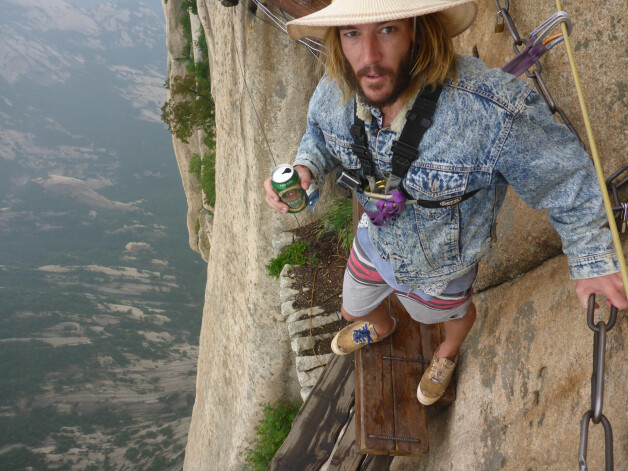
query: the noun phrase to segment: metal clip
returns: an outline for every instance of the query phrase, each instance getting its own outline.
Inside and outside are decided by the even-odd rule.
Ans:
[[[534,39],[533,45],[535,46],[544,43],[547,47],[549,49],[563,40],[561,33],[559,38],[557,35],[549,37],[551,32],[554,28],[562,23],[566,25],[568,34],[571,34],[572,28],[572,23],[567,13],[563,11],[558,11],[545,21],[530,34],[530,40]]]
[[[590,329],[596,332],[600,329],[599,324],[594,324],[594,319],[595,301],[596,297],[595,294],[591,294],[588,301],[587,319],[587,323]],[[606,332],[610,331],[614,326],[616,322],[618,310],[616,306],[611,306],[610,315],[608,323],[603,326]]]

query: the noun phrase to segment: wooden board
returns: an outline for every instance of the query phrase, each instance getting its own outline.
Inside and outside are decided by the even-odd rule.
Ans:
[[[355,414],[352,412],[350,421],[347,425],[342,436],[339,441],[329,461],[326,471],[355,471],[360,470],[365,457],[357,452],[355,445]]]
[[[278,451],[268,467],[268,471],[318,471],[329,458],[343,428],[350,418],[350,412],[354,404],[354,375],[353,358],[350,354],[346,356],[334,356],[319,379],[316,385],[302,406],[293,423],[290,433]]]
[[[429,450],[427,422],[425,408],[416,397],[416,390],[421,377],[432,358],[433,352],[440,343],[441,337],[440,326],[420,324],[412,320],[396,297],[392,295],[389,299],[390,310],[399,320],[397,331],[388,339],[357,351],[355,357],[356,447],[360,453],[402,456],[420,456]],[[436,405],[448,405],[456,398],[451,383],[448,389]],[[380,438],[393,436],[397,440]]]

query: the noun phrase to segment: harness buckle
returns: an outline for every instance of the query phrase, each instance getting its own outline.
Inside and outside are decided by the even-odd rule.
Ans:
[[[402,158],[397,160],[401,165],[410,167],[409,166],[413,160],[414,161],[418,155],[418,149],[401,141],[398,140],[393,142],[392,146],[393,156],[393,161],[398,156]]]

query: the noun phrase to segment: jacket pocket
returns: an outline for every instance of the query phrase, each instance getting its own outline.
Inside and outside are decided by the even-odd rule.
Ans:
[[[414,204],[414,209],[418,234],[425,257],[432,269],[438,272],[447,267],[458,264],[460,260],[459,238],[460,230],[460,219],[458,205],[446,208],[423,208]]]
[[[413,205],[419,238],[427,261],[436,272],[460,263],[461,258],[459,241],[460,235],[460,213],[458,204],[436,208],[428,208],[418,205]],[[410,169],[404,183],[406,190],[416,199],[439,201],[464,195],[468,184],[469,173],[446,167],[430,166],[417,166]]]
[[[351,146],[351,142],[344,140],[332,135],[324,133],[326,146],[329,151],[335,158],[341,162],[342,166],[347,169],[355,171],[361,168],[360,163],[356,155],[352,151]]]
[[[416,199],[423,199],[437,201],[463,195],[467,187],[469,176],[468,172],[455,170],[447,166],[431,166],[413,165],[408,172],[404,181],[404,186],[409,193]]]

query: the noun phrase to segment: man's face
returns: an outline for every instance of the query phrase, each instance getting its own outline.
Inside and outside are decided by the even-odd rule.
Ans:
[[[410,80],[409,73],[410,54],[412,39],[412,31],[413,23],[411,19],[404,19],[380,23],[344,26],[339,28],[339,33],[342,49],[353,73],[350,78],[352,83],[361,93],[362,97],[369,104],[381,108],[394,103],[407,86]]]

